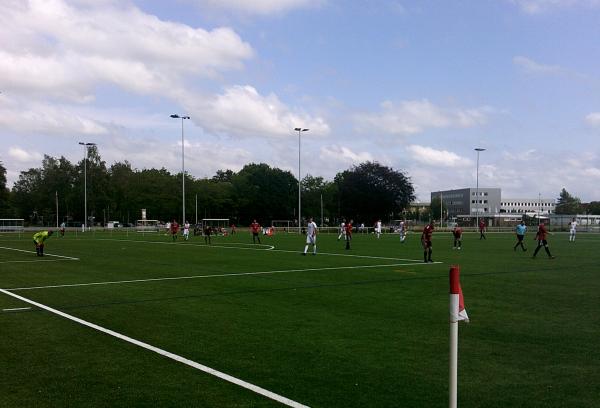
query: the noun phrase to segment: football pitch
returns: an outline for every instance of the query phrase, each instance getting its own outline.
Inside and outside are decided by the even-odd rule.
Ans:
[[[462,289],[471,323],[459,325],[459,407],[597,407],[600,400],[600,235],[580,233],[573,244],[566,234],[553,234],[548,239],[555,259],[548,259],[543,250],[533,259],[533,233],[526,237],[527,252],[513,251],[514,235],[491,233],[481,242],[476,234],[464,234],[462,251],[453,250],[450,232],[434,232],[434,264],[423,263],[418,233],[412,233],[402,245],[397,235],[355,235],[349,252],[335,234],[319,234],[317,256],[302,256],[305,237],[283,233],[261,238],[262,245],[253,245],[249,233],[214,238],[209,246],[199,237],[173,242],[165,235],[115,232],[55,235],[47,241],[45,258],[36,257],[30,235],[0,234],[0,377],[0,407],[108,406],[113,407],[260,407],[288,405],[319,407],[445,407],[448,397],[448,272],[450,265],[460,265]]]

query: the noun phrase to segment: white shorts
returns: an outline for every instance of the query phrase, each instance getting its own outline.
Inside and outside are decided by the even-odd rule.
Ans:
[[[316,236],[311,236],[307,235],[306,242],[306,244],[311,244],[315,245],[316,243]]]

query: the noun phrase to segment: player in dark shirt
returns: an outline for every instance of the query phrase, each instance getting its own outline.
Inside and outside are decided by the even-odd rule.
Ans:
[[[434,229],[434,222],[430,220],[430,222],[423,230],[421,237],[421,242],[423,247],[424,253],[424,263],[430,262],[434,262],[432,260],[432,236]]]

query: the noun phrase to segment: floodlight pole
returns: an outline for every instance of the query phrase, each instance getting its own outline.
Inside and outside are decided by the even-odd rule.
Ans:
[[[487,150],[483,148],[476,148],[474,149],[477,153],[477,160],[476,181],[476,228],[480,227],[479,226],[479,185],[478,181],[479,175],[479,156],[480,152]]]
[[[306,128],[296,127],[294,130],[298,132],[298,233],[301,234],[301,133],[310,130]]]
[[[182,224],[185,224],[186,220],[185,203],[185,174],[184,151],[184,119],[190,119],[190,116],[182,116],[175,114],[170,115],[170,118],[181,119],[181,133],[182,155],[182,220]]]
[[[87,216],[87,165],[88,155],[89,151],[88,150],[89,146],[95,146],[95,143],[87,142],[79,142],[78,144],[84,146],[84,218],[84,225],[83,232],[87,231],[87,225],[88,221]]]

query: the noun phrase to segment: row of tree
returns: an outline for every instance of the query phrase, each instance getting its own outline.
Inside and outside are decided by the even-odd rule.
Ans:
[[[600,215],[600,201],[592,201],[588,203],[584,203],[577,197],[573,196],[564,188],[560,191],[555,210],[556,214],[587,214]]]
[[[84,221],[84,190],[87,183],[87,202],[88,214],[96,224],[114,220],[132,224],[141,217],[141,209],[146,209],[148,218],[165,221],[175,219],[182,221],[182,174],[173,174],[165,169],[135,169],[127,161],[115,163],[109,166],[102,160],[96,146],[90,146],[87,162],[72,163],[64,157],[56,158],[45,155],[40,167],[22,171],[11,190],[6,188],[6,171],[0,162],[0,218],[23,218],[28,225],[55,225],[58,205],[58,219],[74,226]],[[256,218],[265,225],[274,220],[296,220],[298,181],[291,173],[262,163],[250,163],[239,171],[219,170],[212,178],[195,178],[186,173],[186,218],[191,222],[195,222],[196,210],[198,218],[228,218],[237,224],[246,224]],[[337,174],[332,181],[308,175],[301,181],[303,218],[311,216],[319,221],[321,215],[333,225],[343,216],[369,225],[378,219],[399,218],[414,198],[414,190],[408,175],[375,162],[366,162]]]

